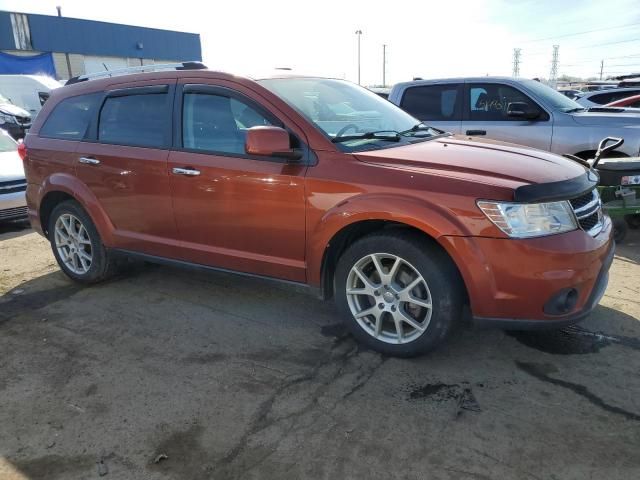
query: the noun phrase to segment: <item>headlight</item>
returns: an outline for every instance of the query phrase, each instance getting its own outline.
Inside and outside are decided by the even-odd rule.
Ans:
[[[0,114],[0,125],[6,123],[15,123],[15,120],[13,116],[7,114],[1,113]]]
[[[576,219],[571,206],[568,201],[529,204],[519,203],[483,201],[478,201],[477,205],[492,223],[509,236],[515,238],[528,238],[561,233],[577,229]]]

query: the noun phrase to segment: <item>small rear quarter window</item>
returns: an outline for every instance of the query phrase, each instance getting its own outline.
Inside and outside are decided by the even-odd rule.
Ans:
[[[90,94],[71,97],[65,99],[58,103],[45,121],[39,132],[39,136],[43,137],[70,140],[80,140],[84,138],[96,108],[103,94],[98,92]]]

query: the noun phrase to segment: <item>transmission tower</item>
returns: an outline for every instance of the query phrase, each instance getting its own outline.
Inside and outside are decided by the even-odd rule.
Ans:
[[[520,73],[520,61],[521,49],[519,48],[514,48],[513,51],[513,71],[512,76],[515,77],[519,77]]]
[[[553,88],[556,88],[557,81],[558,65],[558,55],[559,45],[553,45],[553,51],[550,74],[549,83]]]

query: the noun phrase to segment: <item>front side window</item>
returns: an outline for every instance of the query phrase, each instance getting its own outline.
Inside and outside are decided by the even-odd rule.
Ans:
[[[510,86],[499,84],[471,84],[469,87],[469,94],[468,117],[470,121],[503,121],[522,120],[518,118],[509,117],[507,114],[508,104],[515,102],[521,102],[526,103],[534,108],[539,108],[531,99],[518,90]]]
[[[43,137],[67,140],[80,140],[84,138],[99,101],[102,96],[101,92],[92,94],[82,95],[68,98],[63,100],[57,104],[43,125],[40,130],[39,135]]]
[[[100,113],[98,132],[98,141],[105,143],[152,148],[167,148],[170,144],[171,110],[168,93],[154,93],[152,94],[136,94],[121,96],[107,97]]]
[[[407,89],[404,95],[401,103],[401,107],[412,115],[421,120],[428,121],[437,121],[460,120],[460,106],[461,102],[458,85],[454,84],[448,84],[446,85],[435,85],[412,87]]]
[[[402,144],[414,141],[423,141],[428,137],[432,138],[437,132],[427,127],[417,129],[419,123],[416,118],[405,112],[395,105],[366,89],[346,81],[320,78],[292,78],[259,79],[260,84],[281,98],[314,125],[327,137],[346,151],[369,150]]]
[[[274,125],[269,119],[244,102],[227,96],[207,93],[190,93],[184,93],[182,120],[182,126],[183,148],[194,150],[235,154],[241,155],[245,154],[245,142],[247,130],[252,127]]]

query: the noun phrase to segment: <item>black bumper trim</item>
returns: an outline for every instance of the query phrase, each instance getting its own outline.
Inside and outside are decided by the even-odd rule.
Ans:
[[[495,328],[509,330],[534,330],[557,329],[575,324],[585,319],[596,307],[604,294],[608,284],[609,277],[608,273],[614,258],[615,248],[615,244],[613,243],[604,261],[593,288],[589,297],[583,309],[572,314],[555,318],[539,319],[538,320],[530,319],[497,318],[485,317],[473,317],[473,325],[480,328]]]

